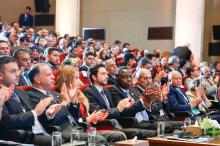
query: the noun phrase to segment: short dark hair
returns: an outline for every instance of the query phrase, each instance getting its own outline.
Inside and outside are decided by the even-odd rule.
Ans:
[[[8,45],[8,42],[4,40],[0,40],[0,43],[7,43]]]
[[[89,67],[88,75],[89,73],[89,78],[91,83],[94,83],[94,81],[92,77],[93,75],[96,76],[97,76],[97,75],[99,68],[103,68],[101,67],[105,68],[105,67],[101,62],[100,64],[96,64],[90,68]]]
[[[30,51],[26,49],[20,48],[16,49],[13,53],[13,57],[17,60],[18,59],[20,54],[22,53],[26,53],[30,54]]]
[[[194,71],[194,67],[196,66],[189,66],[191,67],[187,67],[186,72],[187,77],[190,77],[192,72]]]
[[[151,60],[145,57],[143,57],[139,60],[138,65],[140,66],[141,65],[152,64]]]
[[[58,51],[59,53],[59,50],[57,48],[53,47],[49,47],[48,50],[48,55],[49,55],[54,51]]]
[[[117,77],[121,74],[122,70],[125,70],[123,69],[128,70],[128,67],[126,66],[120,66],[116,71],[116,77]]]
[[[90,52],[91,51],[86,51],[84,55],[86,57],[90,56],[94,56],[95,57],[94,53]]]
[[[12,62],[16,62],[15,58],[11,56],[3,55],[5,56],[0,56],[0,71],[2,72],[5,64],[7,64]]]
[[[39,64],[36,64],[33,66],[32,67],[29,71],[28,74],[30,82],[33,83],[34,81],[35,76],[39,74],[40,73]]]
[[[149,53],[144,56],[146,57],[151,60],[152,60],[153,57],[156,57],[155,54]]]
[[[31,10],[31,7],[29,6],[27,6],[26,9]]]
[[[124,62],[126,66],[127,64],[128,63],[130,59],[136,59],[134,55],[131,53],[129,52],[125,54],[124,57]]]

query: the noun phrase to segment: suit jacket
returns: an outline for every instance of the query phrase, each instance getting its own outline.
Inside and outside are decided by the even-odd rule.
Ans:
[[[110,88],[110,92],[113,98],[113,103],[114,101],[115,106],[117,106],[119,102],[125,98],[129,97],[123,92],[123,91],[117,83],[116,85],[114,85]],[[124,110],[121,114],[123,116],[127,116],[127,117],[131,116],[135,116],[135,114],[144,110],[145,109],[143,105],[140,100],[138,100],[135,96],[135,102],[133,106],[129,108]],[[129,94],[133,97],[133,95],[134,93],[129,90]]]
[[[170,113],[169,104],[167,103],[156,102],[155,104],[151,106],[151,110],[146,109],[147,112],[150,118],[150,119],[154,119],[155,117],[159,117],[160,119],[160,115],[159,110],[162,109],[163,109],[166,115],[167,117],[166,116],[167,120],[169,117],[167,115],[168,114]],[[142,92],[139,88],[135,87],[136,88],[132,88],[131,87],[130,92],[134,98],[139,99],[142,94],[143,90]],[[158,120],[157,118],[156,120]]]
[[[109,85],[113,85],[117,83],[115,77],[114,79],[111,75],[107,75],[109,76],[107,84]]]
[[[86,71],[87,72],[88,71],[88,67],[86,65],[82,65],[79,69],[79,71]]]
[[[11,98],[7,101],[5,103],[3,107],[2,119],[0,121],[0,129],[5,129],[9,130],[16,129],[23,129],[30,130],[31,132],[32,127],[34,124],[34,116],[32,112],[31,111],[32,107],[31,104],[30,99],[27,94],[23,91],[19,89],[16,88],[15,91],[14,91],[21,101],[21,103],[18,102],[12,98]],[[25,112],[24,113],[24,108],[27,111]]]
[[[170,107],[170,110],[173,111],[184,111],[192,113],[191,112],[191,107],[189,103],[190,102],[185,101],[184,95],[186,97],[188,101],[189,101],[187,96],[184,91],[180,89],[181,91],[181,93],[173,86],[171,84],[170,89],[168,96],[168,99]]]
[[[31,15],[27,15],[27,19],[25,19],[25,13],[24,13],[20,15],[19,18],[19,24],[21,27],[24,26],[33,26],[33,16]]]
[[[88,98],[90,105],[89,112],[91,113],[96,110],[103,109],[107,109],[109,113],[109,114],[108,118],[111,119],[115,119],[120,118],[120,113],[118,109],[116,108],[115,108],[112,98],[111,94],[108,90],[104,89],[104,91],[108,100],[109,104],[110,104],[110,108],[108,110],[107,106],[104,101],[101,95],[94,85],[90,85],[90,86],[86,88],[83,92],[86,97]]]
[[[39,119],[42,124],[45,128],[48,126],[58,125],[61,126],[62,130],[66,130],[67,127],[70,127],[71,124],[68,117],[71,114],[68,111],[67,107],[63,107],[54,117],[55,118],[46,121],[43,119]],[[34,88],[30,88],[32,89],[28,90],[28,95],[30,96],[33,106],[35,106],[39,103],[41,99],[48,97],[49,96],[45,94],[38,90]],[[52,92],[50,93],[53,95],[54,99],[51,104],[51,105],[54,104],[59,103],[59,99],[60,97],[59,93],[50,91]],[[72,123],[75,124],[76,126],[76,123]],[[76,119],[75,122],[77,122]],[[74,116],[73,118],[75,119]]]
[[[19,80],[19,86],[28,86],[28,84],[22,75],[20,75]]]

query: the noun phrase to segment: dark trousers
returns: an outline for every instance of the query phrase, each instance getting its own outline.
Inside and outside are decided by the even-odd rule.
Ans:
[[[144,140],[150,137],[156,136],[156,131],[152,130],[148,130],[135,128],[124,128],[126,129],[122,129],[118,130],[126,134],[127,138],[130,139],[134,138],[136,135],[138,139]]]
[[[175,129],[179,129],[182,125],[183,127],[183,122],[181,121],[164,121],[165,123],[165,133],[167,134],[172,133]],[[151,122],[144,121],[139,123],[134,127],[137,128],[144,129],[153,130],[157,130],[157,126],[158,122],[157,121]]]

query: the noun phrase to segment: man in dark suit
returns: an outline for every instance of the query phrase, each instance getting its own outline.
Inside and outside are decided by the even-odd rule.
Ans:
[[[105,66],[108,73],[108,80],[107,84],[109,85],[113,85],[117,83],[116,82],[115,76],[117,67],[116,63],[113,59],[109,59],[105,61]]]
[[[14,58],[15,58],[18,65],[21,71],[22,71],[19,79],[19,86],[23,86],[27,85],[30,86],[32,85],[29,79],[28,72],[28,71],[30,68],[32,64],[31,62],[30,53],[27,49],[16,49],[13,54]]]
[[[20,27],[32,27],[33,25],[33,17],[30,13],[31,11],[31,7],[27,6],[26,9],[25,13],[20,14],[19,19],[19,23]]]
[[[70,102],[70,105],[66,105],[66,104],[62,99],[66,98],[61,96],[60,95],[60,94],[56,92],[52,92],[51,90],[54,84],[54,77],[50,68],[47,64],[42,63],[38,63],[40,64],[37,64],[31,69],[29,74],[31,82],[33,83],[33,88],[28,91],[28,93],[31,98],[34,105],[40,102],[41,98],[38,97],[46,98],[49,94],[54,99],[52,103],[52,106],[61,105],[59,104],[63,105],[62,108],[52,115],[50,116],[54,117],[49,122],[44,124],[54,125],[58,125],[61,126],[62,131],[64,138],[68,139],[69,141],[71,130],[75,127],[79,127],[80,123],[78,122],[79,116],[79,106],[78,102]],[[121,135],[121,133],[116,133],[112,132],[107,134],[108,133],[102,132],[104,133],[97,133],[97,141],[103,143],[108,139],[108,141],[115,142]],[[87,140],[88,137],[86,133],[80,133],[80,138],[83,140]],[[59,101],[62,100],[61,102]]]
[[[189,105],[189,100],[187,96],[183,90],[181,89],[182,83],[182,78],[181,74],[177,71],[173,71],[169,73],[168,78],[171,84],[170,86],[170,90],[168,95],[168,99],[171,111],[183,111],[191,113],[192,110],[190,104]]]
[[[157,122],[155,122],[159,119],[159,115],[156,119],[156,115],[151,112],[152,110],[151,104],[152,102],[151,98],[155,96],[155,94],[150,94],[147,96],[145,92],[142,94],[138,93],[137,89],[131,88],[132,83],[131,80],[131,73],[129,69],[125,66],[122,66],[117,70],[116,77],[117,84],[112,86],[110,89],[113,99],[115,103],[116,104],[125,98],[129,97],[134,99],[136,103],[125,112],[125,115],[129,116],[133,116],[137,119],[138,123],[136,126],[138,128],[148,129],[155,130],[157,129]],[[165,127],[166,133],[171,133],[172,131],[176,129],[171,127],[174,126],[169,123],[170,122],[165,122],[166,126]],[[149,76],[147,77],[151,77],[151,74],[149,70],[145,69],[140,69],[136,74],[140,74],[139,73],[140,70],[144,70]],[[145,84],[147,84],[148,83],[146,81]],[[164,96],[166,96],[164,91]],[[168,92],[165,93],[168,94]]]
[[[43,100],[33,108],[32,107],[30,103],[29,98],[26,93],[21,90],[17,89],[13,91],[14,86],[18,84],[20,73],[18,66],[15,59],[13,57],[7,56],[3,56],[1,57],[0,58],[0,80],[1,88],[6,88],[4,89],[14,93],[10,96],[10,99],[5,102],[3,106],[2,118],[0,122],[0,127],[1,131],[4,130],[17,130],[21,129],[26,131],[28,134],[29,132],[28,137],[26,137],[24,141],[20,141],[23,142],[28,143],[32,143],[38,145],[51,145],[51,138],[47,133],[43,127],[39,124],[38,118],[40,117],[52,100],[52,98],[47,98]],[[13,87],[11,87],[12,84],[13,86]]]
[[[108,77],[107,72],[104,65],[102,64],[98,64],[89,69],[89,76],[90,80],[92,83],[92,85],[88,87],[83,91],[85,95],[89,99],[90,107],[90,113],[91,113],[96,110],[101,109],[107,109],[109,113],[108,119],[113,119],[116,123],[116,128],[126,134],[128,138],[131,138],[135,136],[138,136],[138,138],[143,139],[155,135],[155,132],[153,131],[146,130],[133,128],[121,129],[121,126],[116,119],[120,118],[123,113],[126,109],[131,107],[134,103],[134,101],[130,98],[126,98],[122,100],[116,105],[114,105],[113,100],[114,100],[111,95],[111,93],[107,90],[103,88],[107,83]]]
[[[91,66],[96,62],[94,60],[95,56],[92,52],[86,51],[84,55],[84,58],[83,62],[84,60],[83,64],[79,69],[79,71],[86,71],[87,72],[90,66]]]

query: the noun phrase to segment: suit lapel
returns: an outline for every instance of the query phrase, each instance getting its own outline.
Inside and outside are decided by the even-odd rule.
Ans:
[[[26,82],[26,81],[22,75],[20,75],[19,80],[19,85],[22,86],[28,85]]]
[[[92,90],[94,91],[94,95],[97,95],[97,98],[100,104],[102,104],[102,106],[104,106],[104,108],[106,108],[107,109],[107,106],[104,101],[103,98],[99,92],[94,85],[91,86]],[[107,96],[107,95],[106,95]],[[108,97],[107,98],[108,98]]]
[[[116,85],[117,88],[116,88],[123,97],[123,99],[129,97],[125,94],[127,93],[124,93],[122,89],[121,89],[119,85]]]
[[[31,105],[31,101],[30,101],[28,96],[23,94],[20,90],[15,88],[15,92],[16,94],[19,98],[20,99],[23,106],[26,110],[31,110],[32,109]]]

